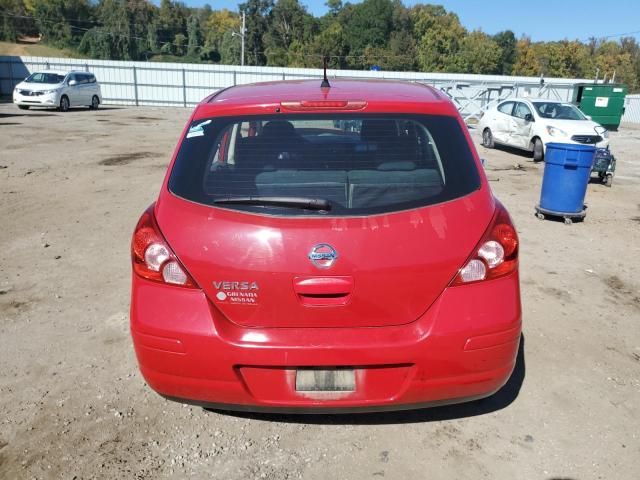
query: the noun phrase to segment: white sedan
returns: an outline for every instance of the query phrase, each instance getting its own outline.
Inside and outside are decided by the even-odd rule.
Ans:
[[[546,144],[551,142],[594,145],[598,148],[606,148],[609,144],[609,134],[606,129],[583,114],[577,107],[569,103],[545,99],[514,98],[506,100],[499,103],[485,112],[480,121],[478,127],[482,135],[482,144],[488,148],[493,148],[495,144],[501,144],[522,149],[533,153],[533,161],[543,161],[546,148]]]

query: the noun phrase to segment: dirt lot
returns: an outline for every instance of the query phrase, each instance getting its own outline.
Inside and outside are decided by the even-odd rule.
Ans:
[[[0,109],[0,478],[104,478],[339,479],[391,478],[396,479],[637,479],[640,471],[640,171],[640,128],[626,128],[612,135],[613,148],[620,162],[613,188],[589,185],[587,220],[571,226],[536,219],[532,213],[539,194],[543,165],[533,165],[522,155],[479,147],[495,192],[510,209],[522,238],[521,263],[525,338],[517,371],[505,389],[490,399],[465,405],[403,413],[311,417],[221,414],[166,401],[148,389],[139,374],[128,332],[130,234],[140,213],[154,200],[175,142],[189,112],[181,109],[121,108],[69,112],[21,111],[5,103]]]

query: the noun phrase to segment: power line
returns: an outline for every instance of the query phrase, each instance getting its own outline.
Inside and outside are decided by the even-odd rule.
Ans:
[[[583,39],[579,41],[583,42],[587,42],[594,38],[597,40],[605,40],[611,38],[630,36],[638,34],[640,34],[640,30],[629,32],[623,33],[613,34],[602,36],[595,37],[591,37],[587,39]]]

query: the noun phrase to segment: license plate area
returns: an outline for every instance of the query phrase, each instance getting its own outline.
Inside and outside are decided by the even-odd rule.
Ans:
[[[355,392],[355,370],[343,368],[337,369],[315,369],[296,369],[296,380],[295,385],[296,391],[303,392]]]

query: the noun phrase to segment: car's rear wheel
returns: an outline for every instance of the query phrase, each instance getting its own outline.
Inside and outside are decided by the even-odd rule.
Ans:
[[[62,112],[67,112],[69,109],[70,105],[68,97],[66,95],[61,97],[59,109]]]
[[[533,148],[533,158],[534,162],[539,162],[543,160],[544,158],[544,149],[542,141],[538,138],[537,137],[534,141]]]
[[[22,110],[27,110],[31,107],[27,105],[18,105],[18,108]]]
[[[490,129],[489,128],[485,128],[483,132],[482,137],[483,142],[482,143],[484,147],[489,148],[494,148],[495,145],[492,133]]]
[[[90,109],[95,110],[97,110],[99,107],[100,102],[98,97],[95,95],[94,95],[91,102]]]

